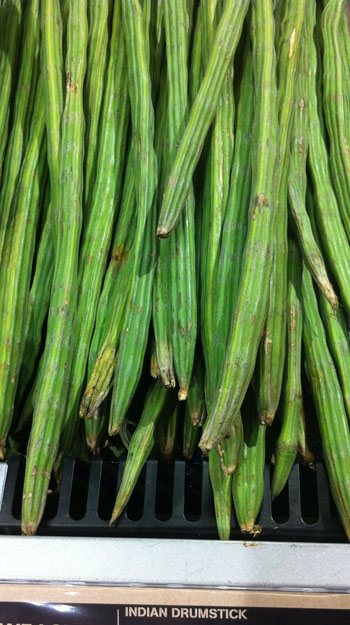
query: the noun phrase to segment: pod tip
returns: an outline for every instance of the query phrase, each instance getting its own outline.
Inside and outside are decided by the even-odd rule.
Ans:
[[[37,522],[33,522],[27,523],[23,522],[22,525],[21,529],[22,535],[27,536],[33,536],[36,534],[38,527],[39,523]]]
[[[183,401],[187,399],[188,392],[188,388],[181,387],[178,393],[178,397],[179,401]]]
[[[247,524],[242,526],[241,527],[241,532],[250,534],[254,537],[258,535],[262,532],[262,527],[253,523],[255,522],[251,522]]]
[[[267,411],[263,411],[260,417],[260,421],[261,425],[267,426],[271,426],[273,422],[275,415],[275,413],[270,413]]]
[[[90,452],[94,455],[99,454],[100,452],[100,447],[98,437],[97,437],[93,435],[89,435],[87,436],[86,437],[86,443]]]
[[[109,526],[113,525],[113,524],[117,519],[120,515],[123,509],[123,506],[119,505],[117,501],[116,504],[112,512],[111,518],[109,524]]]
[[[209,453],[213,448],[213,445],[209,443],[207,439],[203,439],[203,437],[202,437],[199,443],[199,446],[202,452],[205,454]]]
[[[158,228],[156,234],[157,238],[159,238],[163,239],[168,238],[170,233],[166,230],[163,228]]]

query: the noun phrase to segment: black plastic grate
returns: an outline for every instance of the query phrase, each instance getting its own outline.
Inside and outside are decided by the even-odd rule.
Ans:
[[[84,464],[69,456],[65,461],[60,491],[49,495],[44,517],[39,534],[46,535],[192,538],[217,538],[214,509],[207,462],[189,464],[179,460],[167,466],[154,460],[148,461],[140,477],[134,493],[124,513],[114,526],[109,527],[109,520],[117,489],[120,483],[124,462],[108,462],[97,457],[92,458],[91,464]],[[258,521],[264,528],[258,540],[270,540],[316,542],[347,542],[332,500],[324,465],[316,462],[316,472],[295,463],[284,492],[272,503],[270,488],[273,468],[266,464],[265,471],[265,490],[262,508]],[[23,479],[23,462],[16,457],[8,461],[8,470],[0,516],[0,534],[19,534]],[[231,539],[242,539],[234,513],[233,513]]]

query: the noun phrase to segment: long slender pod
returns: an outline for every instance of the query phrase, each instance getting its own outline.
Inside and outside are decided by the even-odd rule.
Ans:
[[[287,481],[298,451],[298,425],[302,416],[301,350],[302,344],[303,317],[301,291],[302,265],[298,249],[293,239],[289,239],[288,246],[288,277],[287,300],[287,352],[284,376],[283,400],[280,414],[282,422],[281,430],[276,444],[275,457],[275,468],[272,486],[272,498],[277,497],[284,487]]]
[[[117,2],[114,6],[112,36],[106,90],[103,106],[98,151],[98,158],[88,222],[84,232],[79,261],[78,275],[79,297],[77,306],[74,345],[74,352],[68,401],[66,407],[66,421],[61,444],[61,453],[69,453],[79,420],[79,404],[85,376],[90,343],[93,331],[103,276],[106,268],[107,258],[110,247],[115,214],[121,191],[126,141],[129,117],[129,108],[124,40],[121,24],[121,8]]]
[[[260,526],[255,523],[262,503],[264,488],[265,441],[266,427],[260,424],[259,416],[256,412],[255,407],[251,406],[251,411],[243,416],[244,430],[244,441],[239,462],[232,479],[232,491],[233,501],[238,522],[242,532],[257,535],[261,530]]]
[[[86,77],[84,88],[86,129],[85,134],[86,155],[85,162],[85,181],[84,196],[85,200],[84,213],[84,221],[88,218],[96,176],[96,172],[99,150],[99,118],[105,113],[102,109],[102,97],[105,85],[105,71],[107,63],[108,33],[108,25],[109,11],[112,4],[110,0],[95,0],[89,3],[88,7],[89,27],[89,36]],[[106,88],[105,99],[107,96],[108,84]],[[114,2],[115,13],[118,8]],[[111,40],[111,49],[114,44]]]
[[[27,117],[31,117],[32,107],[35,98],[37,83],[36,78],[38,66],[40,35],[39,0],[31,0],[28,4],[24,15],[20,67],[14,98],[12,124],[4,162],[2,182],[0,194],[0,260],[2,255],[8,220],[11,213],[11,207],[23,156],[26,147],[24,139],[24,130]],[[2,79],[0,89],[1,106],[0,121],[0,137],[6,135],[5,129],[1,130],[1,116],[6,110],[6,102],[2,99],[1,90],[5,87],[6,79]],[[1,68],[3,51],[0,51],[0,76],[2,76]],[[1,147],[0,149],[0,180],[1,178]]]
[[[61,133],[61,126],[63,110],[63,74],[64,76],[62,45],[63,30],[60,4],[59,0],[42,0],[40,5],[41,17],[41,35],[42,39],[41,50],[41,60],[46,108],[46,122],[48,153],[48,161],[50,174],[51,192],[52,216],[53,240],[55,244],[58,239],[59,215],[58,201],[59,187],[59,160]]]
[[[243,253],[246,239],[251,178],[251,149],[253,114],[253,75],[252,56],[250,38],[247,37],[245,52],[245,60],[237,110],[237,122],[234,159],[232,167],[229,195],[222,230],[217,273],[216,277],[215,308],[215,336],[213,353],[214,359],[214,367],[217,377],[224,360],[229,339],[233,314],[237,301]]]
[[[136,222],[135,215],[135,186],[134,159],[132,151],[132,147],[130,147],[127,161],[122,198],[117,221],[112,247],[112,253],[108,268],[105,275],[103,286],[99,300],[93,337],[91,344],[89,354],[88,375],[89,379],[99,353],[111,322],[118,298],[121,294],[120,285],[120,280],[125,269],[125,265],[131,249],[134,236]]]
[[[132,252],[133,258],[133,265],[130,288],[130,294],[123,326],[115,374],[109,429],[110,434],[117,433],[127,410],[141,374],[143,360],[147,343],[151,311],[153,280],[155,265],[155,246],[153,225],[156,211],[155,195],[157,180],[157,161],[153,145],[154,133],[154,118],[147,48],[148,33],[146,31],[141,8],[138,0],[132,0],[122,4],[123,26],[125,35],[133,132],[135,165],[135,181],[137,216],[137,224]]]
[[[197,333],[197,315],[195,259],[194,220],[194,193],[190,185],[188,198],[174,234],[170,242],[170,275],[169,279],[171,319],[171,337],[175,370],[179,386],[178,396],[181,401],[186,399],[191,378]],[[171,0],[164,5],[164,16],[168,77],[168,133],[169,147],[165,166],[172,162],[185,127],[188,105],[188,81],[187,62],[190,34],[188,30],[188,23],[189,19],[186,0]]]
[[[114,345],[116,346],[119,338],[121,319],[120,315],[116,314],[119,310],[123,311],[128,292],[128,286],[124,279],[128,274],[130,262],[127,266],[127,262],[132,246],[136,224],[134,216],[135,208],[135,180],[133,168],[134,164],[133,156],[130,149],[129,154],[122,200],[112,248],[112,256],[105,277],[102,291],[99,300],[96,315],[95,328],[89,351],[88,377],[90,381],[100,351],[104,345],[104,340],[108,335],[112,323],[117,332]],[[92,451],[98,448],[100,443],[100,438],[103,433],[105,412],[100,410],[93,410],[93,399],[89,407],[91,411],[85,421],[86,437],[88,446]],[[101,392],[101,388],[96,392],[97,397]],[[111,381],[107,380],[107,390]],[[98,405],[102,403],[99,396]],[[111,378],[114,371],[110,371]]]
[[[175,387],[175,376],[173,358],[173,350],[171,338],[171,314],[170,287],[169,283],[170,279],[170,242],[165,240],[158,240],[157,245],[158,249],[153,294],[152,318],[155,337],[155,341],[157,357],[162,383],[167,387]],[[166,136],[158,157],[158,169],[159,173],[158,188],[158,204],[165,181],[168,151],[168,125],[166,125]],[[157,107],[157,111],[164,107],[164,112],[157,113],[162,117],[166,118],[167,112],[168,100],[166,82],[166,74],[163,70],[162,78],[162,82],[165,83],[161,91]]]
[[[81,401],[79,412],[81,418],[91,419],[102,403],[108,394],[110,390],[115,369],[118,345],[123,325],[123,321],[128,298],[133,266],[133,261],[131,251],[125,260],[125,263],[122,255],[121,262],[116,263],[112,260],[115,269],[119,269],[116,280],[113,286],[116,293],[116,297],[109,297],[108,307],[112,312],[110,319],[105,312],[106,326],[106,330],[102,327],[100,337],[103,341],[93,365],[85,391]]]
[[[228,68],[232,62],[241,34],[243,23],[249,4],[249,0],[228,0],[217,29],[205,75],[202,82],[197,96],[192,106],[185,131],[177,150],[175,159],[165,188],[162,206],[158,222],[157,235],[162,238],[167,237],[176,226],[190,190],[194,170],[198,162],[205,138],[216,111],[219,96]]]
[[[201,334],[206,370],[207,402],[211,403],[216,387],[217,372],[220,368],[215,366],[215,351],[214,346],[216,335],[217,307],[216,295],[218,275],[222,225],[224,220],[230,185],[230,179],[234,145],[234,139],[233,135],[234,125],[233,67],[231,64],[227,71],[219,98],[212,129],[210,151],[207,167],[208,200],[204,206],[204,210],[202,230],[202,246],[206,253],[202,255],[201,280]],[[217,8],[221,8],[220,1]],[[210,42],[206,47],[210,49]]]
[[[158,419],[164,410],[168,401],[170,392],[157,380],[152,385],[147,395],[140,420],[130,442],[127,458],[123,473],[121,485],[117,495],[116,501],[113,510],[110,523],[114,523],[125,507],[132,493],[143,466],[152,450],[154,445],[154,437],[156,424]]]
[[[299,236],[299,240],[304,260],[315,281],[330,304],[333,310],[337,309],[338,305],[338,298],[329,279],[322,254],[317,244],[311,227],[310,220],[305,207],[305,200],[301,193],[300,187],[295,176],[295,172],[291,165],[288,189],[290,206],[296,228]]]
[[[41,520],[45,505],[51,472],[58,450],[59,439],[64,421],[72,361],[72,346],[78,290],[78,259],[82,214],[84,135],[83,94],[83,84],[86,64],[87,30],[86,0],[70,0],[67,28],[66,87],[66,99],[62,122],[62,133],[59,174],[59,201],[56,208],[52,204],[53,210],[57,210],[56,221],[60,226],[55,233],[57,237],[55,248],[55,268],[51,296],[46,341],[41,367],[43,372],[35,398],[32,430],[28,444],[22,512],[22,531],[26,534],[34,534]]]
[[[284,4],[284,9],[278,51],[278,66],[277,64],[279,103],[279,161],[277,198],[278,202],[275,231],[274,260],[274,268],[271,280],[267,315],[264,338],[260,348],[260,380],[258,400],[258,409],[260,414],[261,422],[266,425],[271,425],[279,403],[282,385],[284,367],[287,323],[286,308],[287,282],[287,260],[288,256],[287,233],[288,216],[287,207],[287,189],[289,165],[291,128],[294,120],[293,107],[297,66],[300,54],[300,41],[305,12],[305,6],[306,0],[287,0]]]
[[[175,387],[175,376],[173,364],[173,352],[171,340],[171,327],[170,316],[169,293],[169,253],[170,249],[168,241],[160,241],[155,276],[153,291],[153,306],[152,311],[153,325],[156,339],[155,345],[160,375],[163,383],[167,388]]]
[[[350,248],[334,192],[330,174],[328,153],[318,113],[317,80],[317,57],[313,34],[315,23],[315,4],[311,2],[306,4],[308,15],[307,19],[308,31],[307,40],[309,44],[310,69],[308,73],[309,87],[309,163],[315,198],[315,214],[324,252],[326,256],[329,268],[335,278],[340,292],[341,302],[349,315],[350,311],[350,294],[348,286],[350,282]]]
[[[203,451],[209,451],[220,442],[241,405],[253,373],[259,344],[262,335],[266,314],[268,294],[268,283],[272,266],[273,226],[275,219],[275,199],[274,192],[275,170],[277,159],[277,92],[275,76],[276,60],[274,45],[274,24],[271,0],[253,1],[252,8],[252,29],[254,84],[254,117],[252,147],[252,178],[247,237],[244,252],[238,297],[225,359],[219,375],[217,398],[210,411],[204,427],[200,445]]]
[[[340,41],[343,48],[342,59],[344,75],[343,85],[344,89],[344,113],[345,119],[348,119],[350,114],[350,42],[350,7],[349,0],[345,0],[340,20]]]
[[[332,493],[348,539],[350,539],[350,494],[348,486],[348,469],[350,465],[350,436],[342,393],[333,362],[327,344],[325,332],[319,313],[316,296],[314,291],[311,276],[304,265],[302,280],[302,293],[305,315],[303,335],[306,363],[306,370],[311,386],[322,438],[323,452]]]
[[[346,315],[340,306],[335,312],[325,298],[321,295],[319,299],[320,309],[328,341],[329,348],[338,373],[338,377],[342,388],[344,403],[349,421],[350,423],[350,345],[348,331],[348,321]]]
[[[232,482],[232,475],[225,475],[222,469],[221,457],[218,449],[213,449],[209,454],[209,472],[214,498],[214,502],[216,522],[220,540],[229,540],[231,528],[232,500],[231,494]]]
[[[54,266],[54,255],[51,224],[50,185],[48,183],[46,191],[46,196],[44,202],[44,225],[40,237],[33,276],[28,299],[28,311],[29,319],[27,335],[25,341],[17,396],[17,400],[20,401],[28,389],[28,385],[33,376],[36,365],[43,336],[43,326],[46,318],[50,300],[50,295]]]
[[[195,25],[193,31],[191,55],[189,73],[189,94],[190,104],[192,105],[198,93],[202,78],[201,71],[202,46],[203,28],[202,12],[199,7],[197,8]]]
[[[316,282],[334,309],[338,306],[338,299],[329,280],[323,257],[314,236],[305,203],[305,196],[307,180],[306,173],[306,166],[309,144],[308,132],[309,114],[309,86],[308,82],[309,60],[309,45],[307,39],[310,35],[307,24],[304,24],[301,41],[300,58],[297,71],[294,105],[295,109],[294,118],[294,124],[292,128],[290,164],[288,183],[288,192],[290,213],[297,233],[304,261]]]
[[[350,343],[348,331],[348,320],[346,315],[341,306],[334,311],[326,299],[320,295],[319,300],[320,311],[326,333],[329,348],[335,365],[337,370],[343,393],[343,398],[348,418],[350,420],[350,390],[349,386],[350,374]],[[318,225],[315,218],[315,203],[309,188],[307,191],[307,206],[314,233],[320,245]]]
[[[348,239],[350,238],[350,212],[349,208],[350,200],[350,136],[345,116],[344,97],[344,72],[342,56],[344,52],[341,35],[340,22],[345,4],[345,0],[327,0],[322,15],[321,24],[324,44],[323,63],[323,105],[328,133],[330,141],[330,163],[332,174],[332,179],[337,199],[339,209]]]
[[[0,51],[0,100],[1,104],[0,111],[0,182],[2,179],[3,161],[7,142],[10,111],[10,99],[15,75],[17,52],[18,54],[18,40],[20,36],[22,21],[22,10],[23,2],[20,0],[10,0],[2,7],[2,18],[3,22],[2,37],[2,43]]]
[[[40,194],[46,154],[42,145],[45,127],[45,110],[42,83],[41,79],[38,84],[37,97],[32,126],[32,133],[21,169],[17,188],[14,199],[15,206],[6,239],[2,264],[2,274],[0,300],[1,304],[0,347],[0,457],[4,458],[4,451],[7,435],[12,421],[15,395],[17,389],[28,318],[27,301],[29,291],[40,204]]]

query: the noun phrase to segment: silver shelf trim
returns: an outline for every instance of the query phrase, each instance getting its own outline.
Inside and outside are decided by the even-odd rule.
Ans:
[[[274,589],[295,591],[303,589],[316,592],[350,592],[350,545],[334,544],[260,542],[227,542],[195,540],[92,538],[0,536],[0,582],[56,583],[151,586],[236,588],[263,590]]]

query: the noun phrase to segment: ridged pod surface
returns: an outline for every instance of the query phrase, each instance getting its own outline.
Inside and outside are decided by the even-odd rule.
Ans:
[[[163,201],[158,223],[157,235],[163,238],[168,236],[177,224],[191,188],[193,173],[199,159],[207,132],[214,117],[220,92],[228,69],[233,60],[234,54],[241,34],[243,23],[249,4],[249,0],[228,0],[217,29],[211,52],[207,69],[196,98],[192,106],[186,127],[173,164],[164,193]]]
[[[142,365],[147,343],[151,311],[153,281],[155,266],[154,222],[156,217],[156,202],[155,194],[157,182],[157,160],[153,145],[154,137],[154,114],[152,100],[148,53],[148,34],[145,28],[144,17],[138,0],[122,3],[122,18],[126,44],[129,93],[131,105],[132,127],[134,144],[136,204],[137,210],[137,223],[131,255],[133,259],[129,300],[126,308],[115,372],[109,427],[110,435],[118,432],[141,375]]]
[[[135,209],[135,187],[134,172],[129,171],[131,175],[126,177],[119,217],[112,248],[112,256],[105,275],[103,287],[98,304],[94,332],[89,354],[88,373],[89,381],[99,353],[104,344],[104,340],[108,334],[111,321],[118,326],[118,316],[114,316],[115,308],[123,310],[128,291],[127,282],[126,284],[128,267],[126,263],[132,246],[136,223],[132,216]],[[107,412],[99,409],[92,410],[91,417],[85,420],[86,439],[88,447],[94,452],[99,447],[101,435],[105,428],[104,420]],[[116,343],[117,345],[119,335],[117,330]],[[102,403],[99,398],[98,405]],[[134,160],[129,157],[129,162]],[[110,376],[112,379],[113,371]],[[108,389],[110,384],[109,380]]]
[[[44,225],[42,230],[38,247],[34,271],[27,304],[29,318],[27,335],[25,341],[20,376],[17,400],[23,397],[26,391],[29,383],[33,376],[35,369],[43,336],[43,326],[47,313],[49,307],[51,287],[53,275],[54,256],[51,225],[50,185],[47,184],[45,195],[43,210]]]
[[[26,149],[24,131],[27,119],[31,117],[33,104],[36,94],[39,53],[40,33],[39,0],[30,0],[24,14],[20,65],[13,106],[13,116],[3,169],[3,176],[1,180],[1,152],[0,156],[0,178],[1,182],[0,201],[0,260],[2,256],[8,220],[11,213],[11,207],[23,156]],[[6,102],[1,98],[0,129],[0,137],[6,137],[6,131],[1,129],[1,116],[6,110]],[[0,51],[0,77],[2,76],[1,72],[2,62],[1,56],[4,52]],[[4,76],[0,89],[5,88],[6,80]]]
[[[175,387],[175,376],[173,358],[173,349],[171,339],[171,312],[170,289],[170,241],[160,240],[157,243],[157,263],[156,267],[153,291],[153,298],[152,317],[155,339],[157,358],[163,385],[167,387]],[[158,204],[165,181],[168,152],[169,152],[168,125],[165,121],[165,136],[158,160],[158,169],[159,173],[158,188]],[[167,114],[168,99],[166,81],[166,71],[162,72],[162,82],[164,86],[161,91],[157,106],[158,110],[161,108],[165,111],[161,114],[166,120]]]
[[[72,360],[72,343],[78,291],[78,258],[82,216],[84,136],[83,86],[86,64],[87,30],[86,0],[70,0],[67,28],[66,89],[66,98],[62,122],[62,135],[60,153],[58,206],[52,206],[56,212],[54,220],[59,227],[55,233],[55,266],[50,305],[46,341],[41,367],[43,372],[36,393],[32,428],[27,450],[27,456],[22,513],[22,531],[26,534],[34,534],[41,520],[45,505],[52,468],[57,454],[60,435],[64,423]]]
[[[135,186],[134,159],[131,146],[129,150],[125,175],[121,202],[112,245],[112,254],[104,279],[103,287],[100,296],[96,315],[96,319],[93,337],[90,348],[88,370],[88,379],[90,377],[99,352],[102,346],[110,324],[113,318],[113,312],[118,304],[118,298],[121,294],[120,283],[132,245],[135,229],[136,221],[134,218],[136,197],[135,199]]]
[[[118,492],[111,518],[110,525],[114,522],[122,512],[130,498],[143,466],[152,450],[154,445],[155,429],[158,420],[165,408],[171,391],[162,386],[161,382],[156,380],[152,385],[146,397],[142,415],[130,442],[127,458],[123,473],[121,485]]]
[[[287,297],[287,352],[280,415],[282,423],[281,430],[275,446],[275,468],[272,486],[272,498],[277,497],[284,487],[287,481],[298,451],[298,425],[302,415],[302,395],[301,372],[302,357],[301,353],[302,345],[303,315],[301,289],[302,265],[299,251],[293,239],[289,238],[288,247],[288,274]]]
[[[213,346],[214,368],[217,377],[224,360],[232,324],[233,315],[237,301],[241,270],[241,266],[247,231],[248,213],[251,179],[251,148],[253,116],[253,102],[252,93],[254,88],[251,46],[248,36],[245,49],[245,61],[240,89],[237,111],[237,126],[235,140],[235,149],[230,182],[230,188],[225,215],[222,227],[216,281],[216,290],[214,298],[215,316],[214,315],[215,335]]]
[[[41,79],[38,84],[37,99],[32,122],[32,133],[19,175],[19,180],[14,199],[13,217],[9,223],[2,262],[2,276],[0,294],[1,307],[0,348],[0,458],[4,458],[4,451],[7,435],[12,421],[14,404],[28,323],[27,301],[29,292],[40,205],[40,197],[45,169],[46,151],[42,145],[45,127],[45,109]]]
[[[284,368],[287,320],[286,311],[287,279],[287,259],[288,255],[287,234],[288,217],[287,206],[287,187],[289,166],[291,126],[294,121],[293,107],[297,65],[300,54],[300,40],[305,11],[305,0],[288,0],[284,3],[284,10],[278,47],[278,62],[277,66],[278,84],[279,128],[279,159],[277,176],[278,186],[276,190],[278,205],[275,224],[274,265],[270,287],[267,316],[262,344],[260,348],[260,379],[258,405],[261,421],[264,425],[271,425],[278,406],[281,392]]]
[[[213,492],[216,522],[220,540],[229,540],[230,536],[232,508],[232,498],[231,494],[232,482],[232,475],[225,475],[222,469],[221,457],[218,449],[216,448],[209,452],[209,474]]]
[[[329,348],[338,373],[338,377],[342,387],[344,402],[349,422],[350,422],[350,343],[348,329],[348,320],[346,314],[341,306],[334,311],[326,299],[321,294],[319,298],[319,304],[321,315],[326,333]],[[320,245],[318,225],[315,219],[315,203],[309,189],[307,191],[307,206],[314,233],[319,245]]]
[[[89,216],[84,232],[79,260],[78,276],[79,294],[76,317],[74,344],[74,353],[68,402],[66,408],[66,420],[61,447],[62,454],[70,454],[73,438],[79,421],[78,408],[86,372],[89,348],[94,327],[99,297],[111,242],[113,226],[121,192],[126,141],[129,118],[129,105],[127,87],[126,61],[123,31],[121,25],[121,8],[117,2],[114,7],[111,44],[104,100],[101,115],[96,170]]]
[[[345,106],[344,91],[347,87],[344,83],[345,77],[342,57],[345,51],[342,42],[340,24],[342,13],[346,4],[344,0],[327,0],[322,15],[321,24],[324,44],[323,63],[323,105],[330,144],[330,163],[332,174],[332,179],[335,190],[341,217],[349,240],[350,236],[350,135],[345,115]]]
[[[197,333],[197,316],[194,227],[194,196],[191,184],[185,206],[169,244],[169,276],[171,339],[175,371],[179,387],[178,397],[181,401],[186,399],[191,377]],[[174,158],[185,127],[188,108],[188,80],[187,63],[190,38],[187,0],[169,0],[164,6],[164,15],[168,79],[168,152],[165,164],[167,173]]]
[[[20,0],[10,0],[1,7],[1,35],[2,41],[0,53],[0,100],[1,104],[0,111],[0,182],[2,178],[3,161],[7,142],[10,111],[9,103],[10,105],[11,89],[14,83],[16,62],[18,47],[18,40],[20,35],[22,23],[22,10],[23,2]]]
[[[261,532],[260,526],[256,525],[256,521],[262,502],[264,490],[265,441],[266,427],[260,423],[259,416],[254,405],[251,401],[248,413],[244,413],[242,417],[244,425],[244,440],[238,465],[232,479],[232,491],[233,501],[238,522],[242,532],[255,535]]]
[[[113,5],[111,0],[95,0],[88,5],[89,40],[88,45],[86,79],[84,86],[85,114],[86,120],[85,143],[86,147],[84,191],[85,202],[84,211],[84,221],[89,218],[92,196],[96,178],[96,170],[98,159],[99,151],[99,119],[104,113],[108,105],[102,106],[102,95],[106,88],[105,99],[107,95],[108,85],[105,84],[105,72],[107,61],[108,35],[108,22],[110,9]],[[114,3],[113,17],[116,12],[120,21],[121,9],[119,3]],[[113,45],[111,40],[111,53]],[[114,55],[116,53],[114,43]],[[120,66],[123,67],[123,61]]]
[[[306,207],[306,200],[305,196],[307,183],[306,165],[309,143],[308,133],[309,115],[309,86],[308,82],[309,60],[309,45],[307,39],[310,35],[306,24],[304,24],[300,47],[300,55],[296,80],[294,104],[294,124],[292,128],[290,164],[288,183],[288,194],[290,211],[297,234],[304,260],[315,281],[334,309],[338,307],[338,299],[328,277],[324,259],[314,236]]]
[[[303,335],[306,363],[306,370],[311,386],[322,438],[323,452],[332,493],[347,536],[350,541],[350,490],[349,479],[350,453],[350,437],[342,393],[333,361],[328,348],[325,332],[319,312],[311,277],[308,271],[304,265],[302,281],[302,293],[305,315]]]
[[[207,401],[210,406],[216,387],[217,373],[220,369],[220,364],[216,367],[215,358],[215,349],[217,314],[217,287],[222,226],[224,221],[229,193],[232,162],[234,147],[234,124],[235,110],[233,88],[233,68],[232,63],[228,69],[221,90],[211,132],[209,154],[205,182],[208,187],[206,194],[206,200],[203,205],[203,216],[201,236],[201,244],[206,252],[202,254],[201,279],[201,334],[206,370],[206,389]],[[211,4],[218,5],[216,14],[221,14],[222,1],[204,4],[208,14],[203,21],[209,34],[202,44],[208,56],[214,37],[216,23],[215,12],[211,15],[208,9]],[[231,284],[228,290],[231,292]]]
[[[48,150],[48,161],[50,174],[51,192],[53,237],[55,242],[59,235],[57,231],[59,226],[58,222],[59,216],[58,202],[59,188],[59,162],[63,105],[64,74],[62,44],[63,30],[60,4],[59,0],[42,0],[40,5],[41,19],[42,52],[41,59],[41,68],[43,79],[46,108],[46,126]]]
[[[217,396],[204,427],[200,445],[203,451],[209,451],[218,444],[225,434],[236,413],[240,408],[253,373],[258,349],[265,321],[268,296],[268,283],[272,266],[273,226],[275,218],[275,204],[274,185],[277,156],[277,91],[275,78],[276,60],[274,45],[274,24],[271,0],[253,1],[252,8],[252,29],[254,84],[254,102],[255,106],[252,145],[252,176],[251,193],[248,218],[248,229],[244,252],[238,297],[226,357],[219,375]]]
[[[350,248],[336,199],[330,174],[330,167],[327,149],[318,112],[317,71],[317,55],[313,35],[316,17],[314,3],[310,2],[307,6],[307,24],[308,30],[307,39],[309,46],[310,70],[308,74],[309,86],[309,101],[310,105],[309,120],[309,164],[314,189],[315,209],[315,214],[324,252],[327,258],[328,264],[336,280],[340,293],[340,301],[349,315],[350,311],[350,292],[348,286],[350,282]]]

